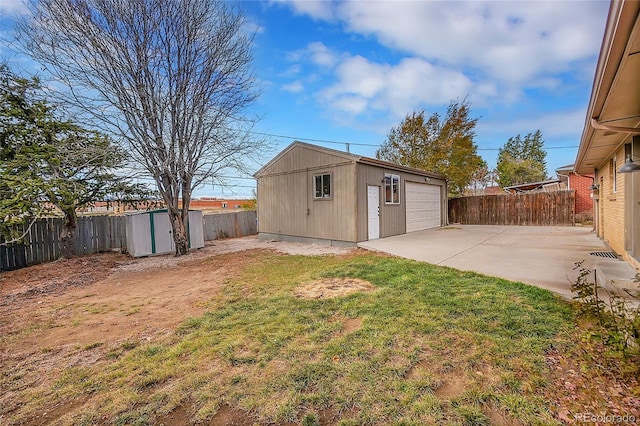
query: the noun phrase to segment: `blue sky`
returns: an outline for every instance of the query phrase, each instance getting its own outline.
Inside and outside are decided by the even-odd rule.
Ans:
[[[262,118],[253,130],[264,133],[310,139],[351,143],[351,152],[372,157],[391,129],[413,110],[443,113],[451,100],[467,98],[472,106],[472,115],[480,118],[476,129],[479,152],[491,167],[495,166],[497,151],[510,136],[541,130],[548,150],[547,160],[548,172],[574,161],[583,127],[609,3],[604,1],[327,1],[285,0],[281,1],[244,1],[236,3],[245,13],[250,29],[256,31],[254,68],[262,94],[250,111]],[[12,17],[22,12],[19,1],[0,0],[1,30],[5,38],[12,30]],[[9,46],[0,46],[0,57],[28,72],[39,68],[10,50]],[[294,139],[287,137],[276,137],[276,150],[264,154],[264,163]],[[230,191],[204,187],[196,195],[230,195]],[[344,143],[312,142],[345,151]],[[251,188],[236,188],[239,195],[250,195]],[[252,180],[241,180],[240,186],[253,186]]]

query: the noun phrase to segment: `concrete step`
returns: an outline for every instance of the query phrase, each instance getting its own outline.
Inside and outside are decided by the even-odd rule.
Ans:
[[[596,262],[595,270],[596,274],[597,284],[601,287],[609,291],[624,297],[629,297],[629,295],[636,297],[640,297],[640,283],[635,281],[637,271],[631,265],[621,260],[612,259],[610,260],[604,260]]]

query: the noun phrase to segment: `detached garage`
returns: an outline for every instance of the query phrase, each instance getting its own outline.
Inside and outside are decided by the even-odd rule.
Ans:
[[[257,172],[258,222],[258,233],[261,238],[294,241],[307,241],[337,245],[354,245],[358,242],[391,236],[446,225],[447,191],[446,180],[443,175],[410,168],[379,160],[296,141],[290,145]]]

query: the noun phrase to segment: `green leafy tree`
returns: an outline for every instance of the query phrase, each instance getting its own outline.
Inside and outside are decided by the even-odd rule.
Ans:
[[[527,134],[523,139],[519,134],[514,137],[510,137],[503,147],[499,151],[496,170],[498,175],[498,182],[503,187],[544,180],[547,176],[546,163],[546,151],[544,151],[544,142],[541,131],[537,130],[536,132]]]
[[[448,179],[449,196],[460,196],[470,184],[476,171],[482,168],[485,163],[477,153],[477,146],[474,142],[475,130],[478,118],[470,118],[470,104],[465,101],[452,101],[448,107],[446,117],[442,118],[438,113],[434,113],[427,119],[424,111],[417,112],[407,115],[398,127],[392,128],[381,148],[376,153],[377,158],[406,166],[444,174]]]
[[[27,79],[16,76],[4,63],[0,68],[0,233],[13,238],[18,237],[23,225],[32,223],[34,219],[51,212],[55,206],[64,214],[64,227],[60,239],[61,254],[66,257],[74,255],[74,244],[77,221],[76,209],[107,198],[129,201],[149,194],[141,184],[131,184],[129,179],[115,175],[115,170],[125,162],[125,154],[104,135],[83,128],[69,121],[61,120],[56,116],[54,108],[41,98],[42,90],[38,78]]]

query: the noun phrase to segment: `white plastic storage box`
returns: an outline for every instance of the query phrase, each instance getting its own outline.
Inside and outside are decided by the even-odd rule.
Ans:
[[[128,253],[134,257],[150,256],[150,255],[171,253],[175,252],[175,244],[173,238],[171,225],[168,213],[166,209],[131,213],[125,214],[126,240]],[[190,248],[200,248],[204,247],[204,224],[202,211],[192,209],[189,213],[189,227],[188,231]]]

